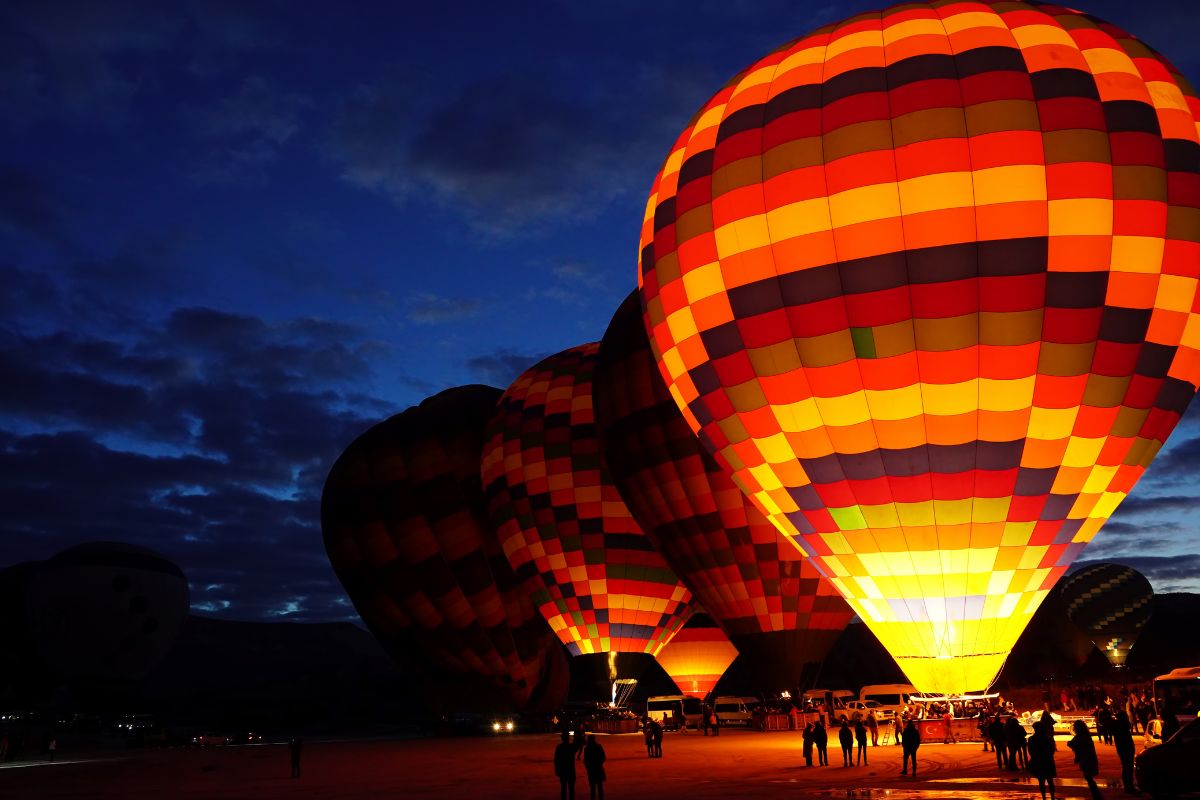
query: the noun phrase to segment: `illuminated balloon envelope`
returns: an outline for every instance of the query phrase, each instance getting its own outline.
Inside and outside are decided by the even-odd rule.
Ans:
[[[657,661],[683,694],[691,695],[702,699],[712,692],[718,682],[738,654],[737,650],[720,628],[705,614],[697,612],[660,652]]]
[[[1090,565],[1076,571],[1065,578],[1061,586],[1062,595],[1067,607],[1067,615],[1073,623],[1086,633],[1114,667],[1123,667],[1132,647],[1151,615],[1153,604],[1153,592],[1149,581],[1140,573],[1129,567],[1117,564],[1104,563]]]
[[[634,293],[619,307],[602,341],[596,371],[595,406],[605,460],[634,517],[713,620],[724,630],[765,691],[808,686],[833,644],[853,616],[851,609],[815,566],[793,548],[743,494],[704,449],[670,397],[655,364],[643,324],[639,298]]]
[[[385,646],[457,675],[468,676],[505,688],[518,708],[555,708],[565,699],[566,658],[504,557],[485,510],[479,471],[484,429],[502,392],[487,386],[465,386],[447,390],[371,428],[351,444],[330,470],[322,497],[322,526],[329,559],[365,624]]]
[[[1041,600],[1130,491],[1179,420],[1200,382],[1200,319],[1195,312],[1200,233],[1200,164],[1194,91],[1171,64],[1122,29],[1054,5],[916,2],[826,26],[773,52],[738,75],[701,108],[671,149],[651,189],[641,238],[640,283],[646,322],[665,382],[693,430],[761,510],[820,567],[922,691],[955,693],[987,687]]]
[[[609,653],[656,655],[684,623],[690,611],[690,594],[633,519],[603,464],[592,410],[592,381],[598,347],[594,342],[553,355],[528,370],[507,390],[489,427],[482,468],[489,509],[506,555],[550,626],[573,655],[600,654],[605,662]]]
[[[97,542],[74,546],[32,567],[26,575],[24,599],[28,631],[38,658],[56,678],[67,681],[136,681],[146,676],[169,652],[189,611],[189,590],[185,576],[177,565],[150,549],[121,543]]]

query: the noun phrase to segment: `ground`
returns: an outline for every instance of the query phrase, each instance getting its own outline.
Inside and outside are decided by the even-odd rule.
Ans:
[[[187,748],[88,755],[60,750],[56,764],[0,766],[0,794],[5,798],[124,798],[130,800],[209,798],[486,798],[492,800],[559,797],[551,759],[556,739],[548,734],[497,737],[385,741],[304,742],[302,778],[291,780],[288,748],[278,744],[197,749]],[[900,747],[868,748],[869,766],[843,768],[840,748],[830,747],[830,767],[804,767],[799,734],[792,732],[764,733],[728,730],[719,737],[668,734],[662,759],[647,759],[640,735],[600,736],[608,756],[606,796],[612,800],[699,800],[730,797],[881,798],[900,800],[971,798],[994,800],[1036,796],[1036,781],[996,769],[994,754],[981,752],[981,744],[923,744],[919,751],[919,777],[900,777]],[[1084,796],[1088,794],[1063,740],[1059,739],[1057,756],[1059,796]],[[1119,794],[1119,764],[1111,746],[1098,745],[1101,767],[1100,785],[1108,795]],[[575,797],[585,800],[589,792],[581,764]]]

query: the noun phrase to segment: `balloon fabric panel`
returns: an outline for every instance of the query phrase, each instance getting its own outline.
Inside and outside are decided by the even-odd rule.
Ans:
[[[322,526],[331,563],[365,623],[385,644],[452,671],[479,676],[507,688],[519,708],[524,706],[550,666],[559,646],[523,591],[501,550],[487,517],[478,473],[484,428],[502,392],[490,387],[470,386],[450,389],[370,429],[352,443],[331,470],[323,493]]]
[[[854,614],[838,593],[796,549],[783,540],[776,528],[755,508],[704,449],[671,398],[658,372],[642,321],[640,301],[635,292],[617,310],[601,344],[596,372],[596,414],[606,461],[624,499],[644,530],[713,620],[732,638],[781,631],[808,631],[802,647],[776,653],[777,658],[819,663]]]
[[[621,498],[602,461],[592,407],[592,382],[598,343],[576,347],[542,361],[520,376],[505,393],[489,426],[481,471],[490,509],[504,552],[553,630],[573,655],[610,652],[657,654],[687,619],[691,596],[641,530]]]
[[[1037,605],[1131,489],[1177,423],[1200,382],[1200,318],[1196,315],[1200,190],[1196,95],[1173,65],[1114,25],[1060,7],[1006,3],[911,3],[822,28],[748,67],[700,110],[671,150],[652,188],[643,229],[639,280],[646,322],[664,379],[692,429],[760,509],[830,578],[922,691],[960,691],[988,687]]]

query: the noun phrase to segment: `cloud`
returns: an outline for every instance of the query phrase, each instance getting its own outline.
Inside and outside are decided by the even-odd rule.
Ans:
[[[58,199],[48,189],[44,182],[27,170],[11,166],[0,166],[0,229],[7,227],[14,231],[32,234],[44,240],[55,242],[62,236],[63,210]]]
[[[300,131],[302,114],[314,104],[306,95],[289,91],[260,76],[252,76],[243,80],[238,89],[207,109],[190,109],[185,113],[196,133],[211,148],[208,157],[192,171],[192,177],[200,183],[258,182],[264,178],[266,169],[277,160],[281,150]]]
[[[204,307],[188,307],[106,337],[59,331],[42,335],[12,330],[0,334],[0,370],[14,382],[0,396],[0,501],[6,512],[0,523],[0,563],[47,556],[71,544],[100,539],[127,541],[152,547],[181,564],[194,584],[215,587],[198,597],[198,609],[233,618],[265,619],[294,601],[288,620],[346,619],[343,594],[325,558],[319,526],[319,497],[328,468],[348,443],[371,424],[395,411],[391,404],[362,393],[382,346],[349,324],[305,317],[276,321]]]
[[[702,70],[649,68],[596,85],[557,83],[546,75],[502,74],[451,90],[449,95],[434,97],[420,86],[420,76],[409,73],[358,89],[347,101],[333,127],[329,151],[349,183],[384,193],[401,205],[430,199],[462,216],[474,231],[492,237],[533,234],[542,222],[594,219],[620,197],[645,191],[647,178],[665,155],[664,148],[710,88]],[[637,97],[629,96],[629,85],[637,86]]]
[[[1200,497],[1181,495],[1166,495],[1145,497],[1137,496],[1128,498],[1121,503],[1114,515],[1114,519],[1122,519],[1126,517],[1151,515],[1160,513],[1179,512],[1191,512],[1200,508]]]
[[[528,354],[501,347],[489,353],[474,356],[466,361],[466,366],[484,382],[503,388],[507,387],[523,372],[531,366],[546,357],[550,353]]]
[[[476,316],[479,312],[482,304],[477,298],[453,298],[441,296],[433,293],[423,292],[409,298],[406,318],[415,324],[428,325],[454,321]]]

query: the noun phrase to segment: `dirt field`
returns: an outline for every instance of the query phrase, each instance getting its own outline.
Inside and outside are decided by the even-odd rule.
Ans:
[[[382,742],[305,742],[302,778],[289,779],[289,753],[283,745],[133,752],[87,759],[84,755],[60,751],[60,763],[30,766],[6,765],[0,771],[0,797],[45,800],[53,798],[126,798],[133,800],[172,798],[482,798],[494,800],[559,797],[551,759],[556,740],[551,735]],[[997,771],[992,753],[983,753],[979,744],[925,744],[919,749],[919,777],[900,777],[900,747],[886,746],[868,749],[869,766],[843,768],[840,749],[830,748],[830,767],[803,767],[800,736],[794,732],[764,733],[727,730],[719,737],[669,734],[662,759],[647,759],[640,734],[600,737],[608,756],[606,796],[612,800],[698,800],[731,797],[887,798],[894,800],[973,798],[1004,800],[1037,796],[1036,783],[1017,774]],[[1059,796],[1087,795],[1064,741],[1058,741]],[[1100,745],[1101,787],[1115,786],[1120,770],[1112,748]],[[585,800],[589,791],[581,767],[575,797]],[[1121,795],[1118,787],[1105,794]]]

